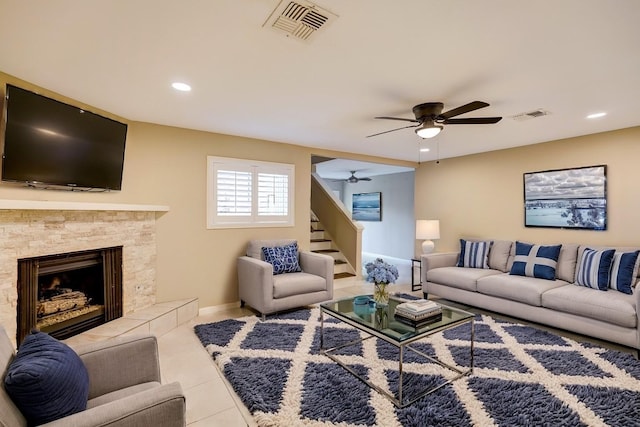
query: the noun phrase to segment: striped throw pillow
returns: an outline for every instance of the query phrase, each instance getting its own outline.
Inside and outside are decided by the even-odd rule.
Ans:
[[[576,276],[575,281],[577,285],[605,291],[609,288],[609,281],[610,271],[615,251],[614,249],[604,250],[597,250],[586,248],[582,253],[576,272]]]
[[[632,289],[635,283],[638,270],[638,263],[640,251],[633,252],[615,252],[613,258],[611,269],[609,286],[610,288],[627,294],[631,294],[633,293]]]
[[[460,239],[460,246],[461,246],[459,258],[457,265],[459,267],[480,268],[489,269],[488,260],[489,252],[493,241],[481,241],[473,242]]]
[[[561,245],[545,246],[530,244],[516,241],[516,250],[514,260],[509,274],[539,278],[549,280],[554,280],[555,278],[557,263],[559,256]]]

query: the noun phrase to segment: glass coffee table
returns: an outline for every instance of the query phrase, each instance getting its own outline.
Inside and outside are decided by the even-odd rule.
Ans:
[[[458,379],[473,372],[474,314],[441,304],[442,310],[442,319],[421,327],[415,328],[404,323],[394,320],[394,312],[396,305],[404,301],[391,297],[388,306],[372,308],[365,313],[355,314],[353,306],[354,297],[324,303],[320,304],[321,318],[320,352],[330,358],[359,379],[386,397],[398,407],[402,408]],[[377,385],[363,377],[341,360],[335,353],[342,348],[357,344],[374,337],[386,341],[399,349],[397,395]],[[411,346],[411,344],[465,323],[470,323],[470,331],[469,342],[470,346],[469,365],[468,369],[462,369],[443,362]],[[443,377],[443,382],[436,384],[414,393],[409,397],[403,395],[403,358],[405,349],[409,350],[446,369],[453,371],[454,376],[447,379]],[[367,334],[365,338],[358,339],[329,348],[324,348],[324,318],[325,314],[346,323]]]

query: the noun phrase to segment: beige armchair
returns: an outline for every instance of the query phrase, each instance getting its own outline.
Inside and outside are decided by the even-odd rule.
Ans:
[[[184,426],[186,421],[185,414],[185,399],[179,383],[161,385],[156,337],[152,336],[141,336],[115,339],[89,345],[74,350],[80,357],[89,374],[89,399],[86,410],[45,424],[47,426],[123,426]],[[0,386],[0,427],[27,427],[27,422],[3,387]],[[3,381],[8,367],[14,356],[14,348],[4,329],[0,326],[0,377]]]
[[[330,256],[307,251],[298,251],[298,261],[302,271],[273,275],[273,265],[264,260],[262,248],[288,245],[297,241],[290,239],[281,240],[251,240],[247,247],[246,256],[239,257],[237,265],[238,272],[239,294],[241,305],[247,304],[261,313],[263,321],[267,314],[330,300],[333,298],[333,270],[334,260]]]

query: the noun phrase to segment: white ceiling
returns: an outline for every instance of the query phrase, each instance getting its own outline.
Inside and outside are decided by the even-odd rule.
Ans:
[[[411,161],[450,157],[640,125],[640,1],[636,0],[441,1],[421,0],[317,0],[320,5],[339,16],[305,43],[262,26],[280,0],[137,0],[133,1],[29,0],[0,0],[0,70],[61,94],[129,119]],[[422,102],[441,101],[447,110],[477,99],[492,105],[462,117],[503,115],[501,123],[490,125],[451,125],[432,140],[421,140],[410,128],[372,138],[364,136],[401,126],[405,123],[372,119],[381,115],[413,118],[411,107]],[[517,122],[509,117],[538,109],[549,110],[549,116]],[[193,86],[191,93],[175,92],[169,84],[177,79]],[[606,110],[607,117],[586,121],[587,114]],[[418,155],[421,144],[432,151]]]
[[[339,158],[315,164],[316,172],[322,178],[334,180],[345,180],[351,176],[351,171],[354,171],[357,178],[372,177],[397,173],[412,172],[414,168],[405,167],[374,163]]]

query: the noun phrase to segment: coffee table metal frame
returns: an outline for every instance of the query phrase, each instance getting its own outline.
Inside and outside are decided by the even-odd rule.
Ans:
[[[415,335],[405,340],[400,340],[389,336],[377,329],[357,320],[357,316],[350,317],[345,314],[330,309],[327,305],[353,300],[353,297],[348,299],[332,301],[320,305],[321,318],[320,353],[325,355],[373,389],[387,398],[399,408],[403,408],[425,396],[464,376],[469,375],[473,372],[474,326],[474,314],[440,304],[444,310],[451,310],[458,313],[462,313],[468,316],[461,319],[438,325],[437,321],[434,328],[424,327],[417,330]],[[338,350],[364,341],[374,337],[381,339],[399,348],[399,368],[398,397],[359,375],[356,371],[344,363],[332,353]],[[409,345],[415,342],[465,323],[470,323],[470,367],[466,370],[457,368],[428,355]],[[441,366],[457,373],[457,375],[434,387],[423,390],[407,400],[403,393],[403,357],[405,348]],[[360,338],[328,349],[324,348],[324,313],[370,335],[364,338]],[[388,313],[390,309],[386,307],[387,313],[392,319],[394,313]]]

